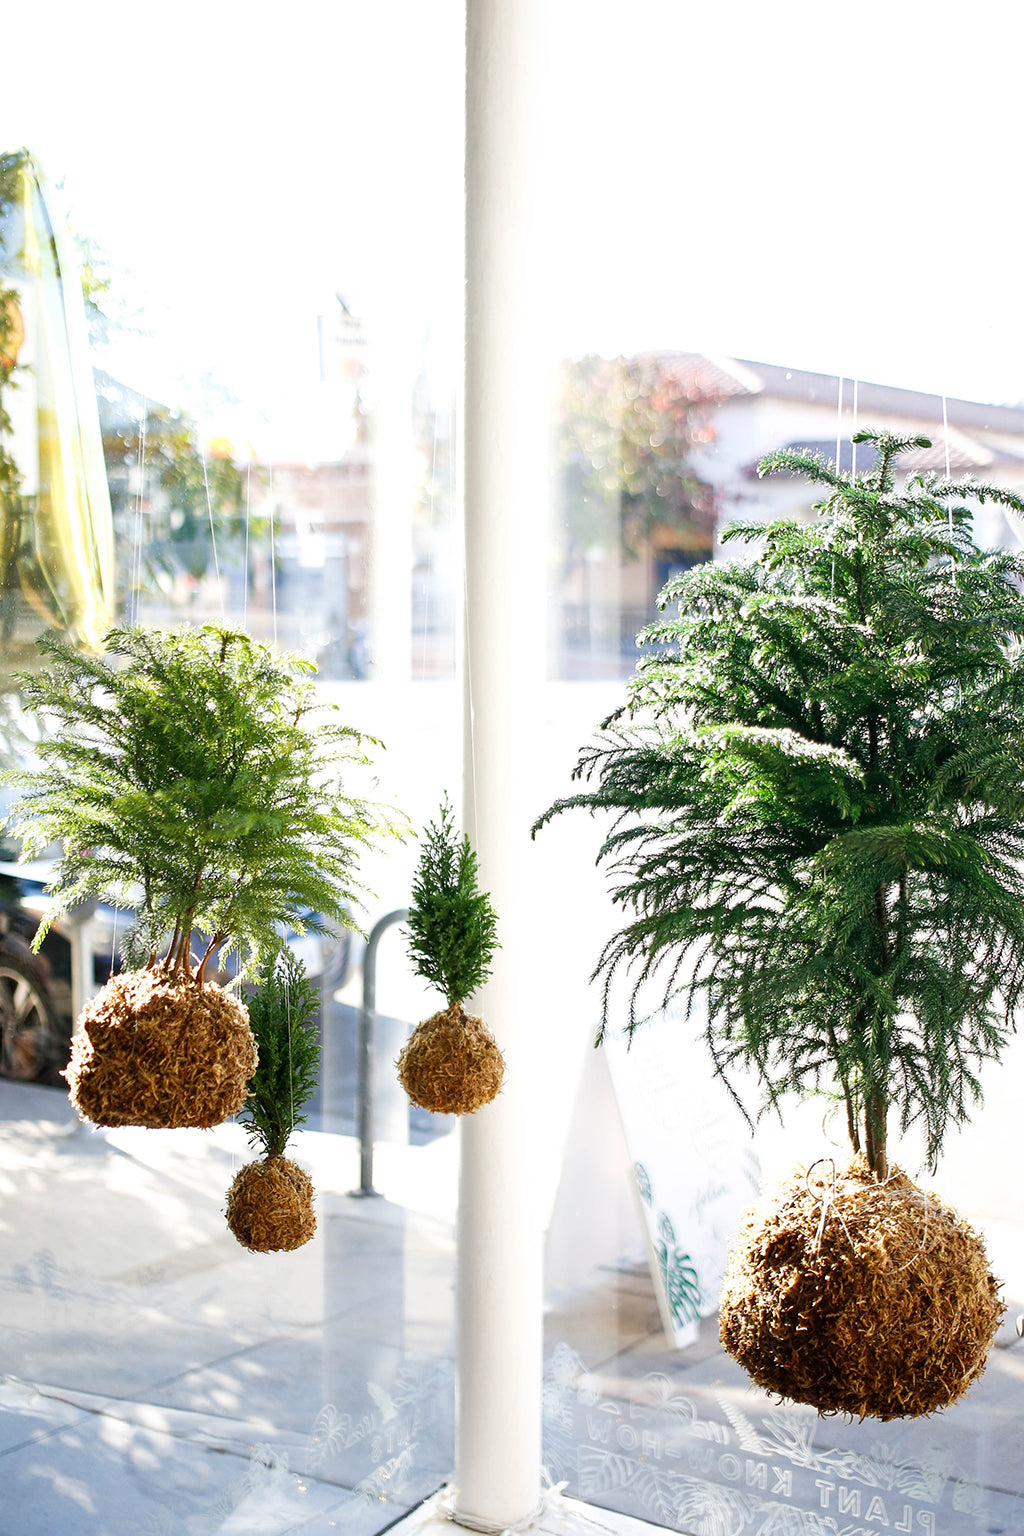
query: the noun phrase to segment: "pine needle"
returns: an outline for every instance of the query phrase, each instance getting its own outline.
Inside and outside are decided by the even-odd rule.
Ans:
[[[1019,1014],[1024,968],[1024,554],[981,551],[973,542],[968,504],[990,500],[1024,511],[1024,500],[999,487],[920,474],[896,489],[898,456],[926,441],[867,431],[857,437],[876,448],[875,465],[855,478],[814,454],[786,451],[769,455],[760,471],[805,474],[825,489],[813,525],[789,519],[728,529],[747,559],[703,564],[673,580],[661,600],[677,610],[645,632],[662,650],[641,660],[622,710],[578,759],[580,791],[552,805],[533,830],[565,810],[608,811],[613,817],[601,849],[624,921],[599,958],[608,1024],[609,986],[619,970],[632,973],[629,1029],[655,1006],[678,992],[708,1001],[707,1042],[718,1073],[755,1069],[764,1088],[763,1109],[794,1093],[826,1092],[845,1104],[852,1143],[884,1178],[887,1119],[922,1127],[930,1159],[978,1100],[980,1065],[1000,1054]]]

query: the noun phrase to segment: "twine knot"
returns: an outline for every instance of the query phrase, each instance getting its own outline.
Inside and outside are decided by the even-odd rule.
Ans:
[[[820,1200],[821,1204],[819,1220],[811,1250],[816,1255],[819,1251],[829,1210],[834,1202],[837,1182],[836,1167],[834,1158],[819,1158],[810,1165],[805,1174],[805,1186],[812,1197]],[[811,1176],[815,1168],[826,1163],[831,1166],[831,1176],[823,1192],[811,1187]]]

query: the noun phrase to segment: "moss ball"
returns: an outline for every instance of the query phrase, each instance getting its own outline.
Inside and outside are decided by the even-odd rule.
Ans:
[[[228,1192],[227,1223],[234,1236],[245,1247],[258,1252],[289,1251],[300,1247],[312,1238],[317,1227],[313,1204],[313,1186],[309,1175],[288,1157],[278,1156],[263,1161],[246,1164],[237,1173]]]
[[[774,1197],[746,1214],[735,1242],[721,1300],[720,1335],[724,1346],[763,1390],[830,1412],[885,1420],[929,1414],[958,1400],[980,1374],[1004,1311],[982,1242],[968,1224],[934,1195],[924,1193],[897,1169],[884,1183],[876,1180],[860,1156],[838,1172],[828,1160],[783,1181]]]
[[[257,1055],[245,1005],[219,987],[154,968],[114,975],[82,1011],[65,1074],[74,1106],[82,1118],[107,1127],[131,1125],[153,1128],[214,1127],[238,1111],[246,1097],[248,1083],[256,1068]]]
[[[399,1079],[411,1101],[432,1112],[461,1115],[474,1112],[495,1098],[502,1086],[504,1075],[504,1060],[495,1040],[479,1018],[467,1015],[457,1002],[447,1010],[434,1014],[416,1027],[396,1061]]]

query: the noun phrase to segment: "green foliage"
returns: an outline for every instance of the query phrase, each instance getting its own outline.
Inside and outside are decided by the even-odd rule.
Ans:
[[[22,333],[17,290],[0,283],[0,433],[11,434],[12,425],[7,406],[7,390],[16,386],[14,375],[18,367],[17,359]],[[0,443],[0,497],[5,507],[21,503],[21,478],[14,460],[10,453]]]
[[[106,342],[112,329],[120,329],[118,318],[112,315],[114,280],[112,265],[107,252],[91,237],[72,230],[71,237],[78,262],[91,348],[99,348]]]
[[[689,462],[692,451],[712,438],[706,407],[714,397],[676,374],[669,363],[656,357],[606,359],[589,355],[564,366],[559,437],[570,560],[592,545],[601,522],[597,511],[611,498],[617,505],[622,553],[631,559],[640,556],[656,525],[674,528],[678,542],[702,554],[709,554],[714,540],[714,489],[699,479]]]
[[[183,572],[197,581],[215,568],[215,549],[221,561],[245,548],[247,532],[247,474],[234,461],[227,443],[217,441],[204,450],[196,424],[187,414],[148,403],[143,423],[135,427],[108,431],[104,437],[104,452],[111,481],[116,524],[121,528],[127,549],[134,548],[137,493],[124,481],[125,465],[136,470],[142,460],[148,485],[159,486],[164,494],[155,510],[147,511],[145,536],[137,556],[142,568],[131,577],[147,587],[160,587],[161,578]],[[267,536],[267,518],[249,517],[248,534],[254,542]]]
[[[249,1143],[267,1158],[283,1155],[291,1132],[307,1121],[302,1109],[317,1087],[320,1059],[320,1044],[317,1024],[320,1005],[319,992],[310,984],[301,961],[285,947],[265,963],[256,989],[246,1001],[258,1053],[258,1064],[239,1118],[245,1123]]]
[[[748,561],[699,565],[667,586],[660,605],[678,604],[678,616],[654,623],[642,637],[664,648],[639,663],[627,709],[612,717],[575,772],[594,787],[557,803],[538,823],[571,806],[613,814],[600,854],[615,871],[614,897],[628,919],[600,957],[607,1020],[609,985],[621,967],[633,973],[629,1028],[637,1026],[640,996],[653,981],[662,996],[706,994],[708,1042],[718,1071],[753,1067],[776,1108],[785,1093],[835,1092],[845,1104],[851,1140],[882,1174],[889,1106],[904,1128],[920,1121],[933,1160],[950,1125],[965,1120],[979,1093],[979,1064],[999,1054],[1020,1007],[1024,969],[1024,555],[979,550],[972,541],[969,501],[993,501],[1024,513],[1024,501],[1003,488],[918,474],[896,490],[897,456],[928,441],[862,431],[877,453],[875,467],[854,479],[811,453],[772,453],[760,472],[804,473],[826,491],[811,525],[789,520],[730,528],[727,536],[752,548]]]
[[[277,655],[239,631],[211,626],[167,632],[141,628],[115,629],[107,637],[111,662],[79,654],[56,638],[39,642],[50,660],[46,676],[21,678],[27,704],[53,718],[55,734],[39,743],[39,770],[8,777],[24,789],[10,819],[30,855],[57,841],[64,848],[54,881],[54,907],[36,936],[39,944],[50,921],[90,895],[111,899],[134,915],[134,945],[154,961],[170,934],[165,963],[191,976],[190,938],[194,928],[208,940],[197,977],[222,944],[238,950],[245,961],[258,964],[278,948],[277,924],[327,932],[331,923],[350,925],[349,904],[359,899],[354,871],[358,850],[375,832],[393,830],[375,808],[342,792],[339,776],[346,765],[367,762],[360,733],[333,721],[304,675],[316,669],[302,658]]]
[[[410,939],[409,953],[418,973],[445,994],[449,1006],[469,999],[490,974],[496,939],[497,919],[488,895],[477,889],[477,860],[467,835],[460,838],[454,829],[451,809],[446,798],[441,808],[439,824],[431,823],[425,831],[421,857],[414,882],[408,924]]]
[[[23,526],[35,510],[35,498],[24,494],[22,477],[14,457],[0,440],[0,636],[7,640],[14,624],[14,612],[20,595],[18,588],[17,558],[23,539]],[[18,288],[0,279],[0,439],[13,434],[13,425],[9,410],[12,391],[18,388],[25,366],[17,361],[24,338],[24,326]],[[19,179],[24,153],[0,155],[0,269],[6,271],[15,265],[17,241],[21,233],[17,214]],[[53,608],[52,599],[47,606],[45,596],[41,607]]]

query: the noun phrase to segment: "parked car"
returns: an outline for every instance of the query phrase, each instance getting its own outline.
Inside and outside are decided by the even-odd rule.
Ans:
[[[32,952],[31,943],[45,899],[43,882],[26,878],[7,862],[0,864],[0,1075],[30,1081],[56,1082],[68,1058],[71,1030],[71,948],[69,935],[56,924],[37,955]]]
[[[0,861],[0,1076],[57,1085],[69,1058],[73,1024],[71,947],[73,930],[68,920],[56,920],[36,955],[30,944],[49,901],[45,888],[45,869],[33,864],[27,871],[16,863]],[[314,985],[341,988],[350,974],[354,950],[350,930],[345,929],[338,940],[287,930],[281,934],[287,944],[297,953]],[[119,965],[117,934],[123,932],[126,918],[111,906],[100,903],[91,918],[92,974],[95,986],[100,988]],[[226,982],[233,974],[233,955],[225,955],[217,979]]]

